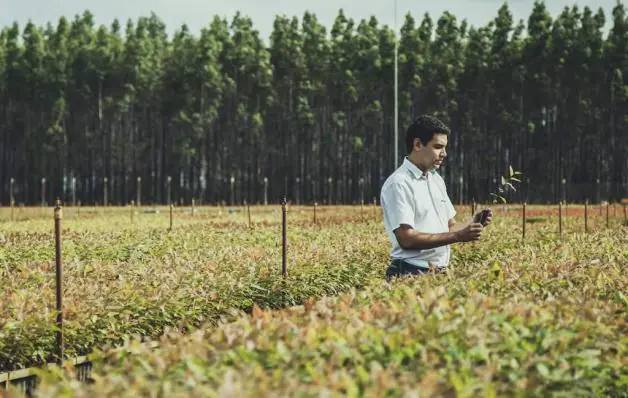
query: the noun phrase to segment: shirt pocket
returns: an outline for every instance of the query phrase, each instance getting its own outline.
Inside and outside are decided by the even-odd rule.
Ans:
[[[415,215],[416,220],[415,221],[416,223],[420,223],[425,220],[428,215],[429,210],[426,203],[425,204],[423,200],[419,199],[420,200],[415,201],[414,205]],[[429,200],[429,197],[427,197],[427,200]]]
[[[436,207],[438,211],[438,214],[441,220],[446,224],[448,224],[450,210],[449,209],[448,197],[447,197],[445,192],[444,187],[439,186],[439,184],[435,184],[435,189],[433,191],[434,202]]]

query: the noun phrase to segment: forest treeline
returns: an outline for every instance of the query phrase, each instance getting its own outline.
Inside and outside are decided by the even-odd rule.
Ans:
[[[352,20],[341,9],[331,27],[324,27],[311,12],[298,17],[276,16],[270,40],[263,40],[251,19],[237,12],[231,20],[209,17],[207,26],[195,35],[183,24],[171,37],[157,15],[97,26],[90,11],[40,27],[33,24],[5,26],[0,33],[0,203],[8,205],[11,193],[18,204],[52,203],[57,196],[66,202],[103,203],[106,193],[109,204],[127,203],[141,194],[142,203],[167,203],[168,184],[175,201],[258,203],[266,200],[277,203],[285,193],[292,202],[347,203],[378,198],[381,185],[394,168],[394,53],[398,37],[399,157],[405,156],[404,133],[411,120],[422,112],[438,116],[452,128],[447,161],[441,170],[453,201],[488,200],[510,165],[524,175],[520,188],[509,200],[548,201],[617,199],[627,195],[628,167],[626,123],[628,119],[628,22],[625,6],[619,2],[610,10],[571,7],[551,16],[543,2],[536,1],[527,20],[515,21],[505,3],[488,25],[476,27],[448,12],[436,17],[406,15],[398,32],[374,19]]]

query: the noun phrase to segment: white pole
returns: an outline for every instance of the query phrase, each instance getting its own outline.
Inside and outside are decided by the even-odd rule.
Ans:
[[[395,151],[394,155],[395,161],[395,170],[398,166],[399,159],[398,152],[398,49],[397,26],[397,0],[394,0],[394,29],[395,37],[394,60],[394,143]]]

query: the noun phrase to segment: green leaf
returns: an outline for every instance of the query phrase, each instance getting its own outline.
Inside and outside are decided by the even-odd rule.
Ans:
[[[540,363],[536,365],[537,371],[545,378],[549,378],[550,372],[549,374],[549,370],[545,364],[541,363]]]
[[[490,193],[491,196],[495,197],[495,198],[500,200],[501,202],[505,204],[507,202],[505,198],[501,196],[494,193]]]

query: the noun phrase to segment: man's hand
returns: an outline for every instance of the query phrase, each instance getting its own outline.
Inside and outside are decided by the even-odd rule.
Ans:
[[[492,221],[493,215],[492,211],[489,207],[489,209],[485,209],[488,213],[487,217],[484,224],[483,223],[484,227],[488,226]],[[485,210],[482,210],[474,215],[473,220],[473,222],[475,222],[479,223],[481,219],[482,213]]]
[[[458,242],[464,242],[475,241],[480,240],[481,233],[483,228],[482,224],[473,222],[467,225],[463,228],[455,232],[456,237]]]

